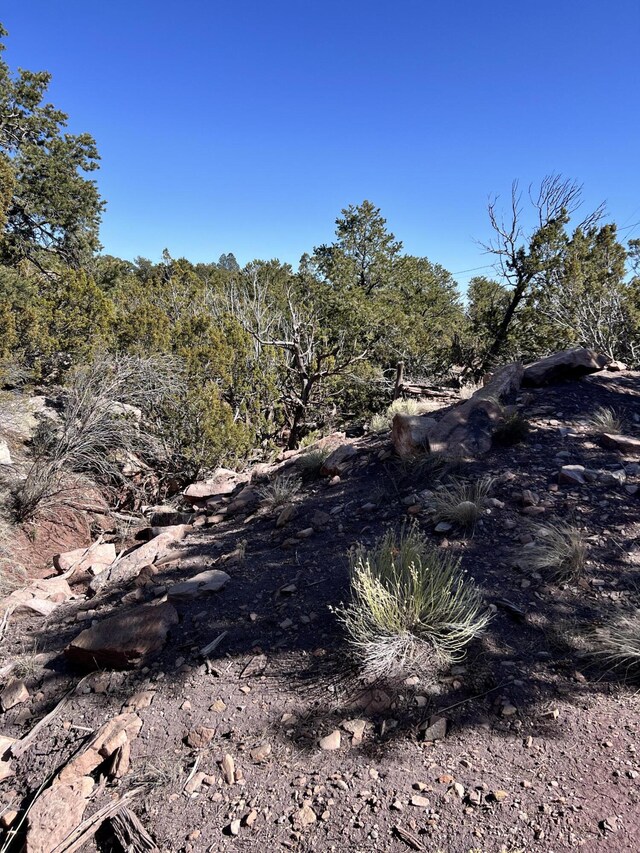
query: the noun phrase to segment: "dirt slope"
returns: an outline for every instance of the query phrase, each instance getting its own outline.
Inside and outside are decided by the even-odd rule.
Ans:
[[[1,802],[17,804],[137,691],[153,690],[152,702],[138,711],[144,725],[133,745],[130,773],[115,783],[115,791],[146,781],[148,787],[131,805],[162,851],[280,850],[401,851],[412,849],[456,853],[512,851],[633,851],[640,848],[640,762],[637,755],[638,696],[587,656],[584,632],[626,608],[640,606],[639,466],[602,447],[586,420],[602,404],[623,410],[633,435],[640,434],[640,374],[603,374],[521,394],[520,406],[534,428],[524,445],[496,449],[460,472],[468,477],[495,476],[494,504],[468,537],[451,532],[437,537],[420,493],[433,485],[425,474],[392,459],[387,436],[356,440],[357,455],[339,483],[317,480],[304,487],[293,519],[277,530],[274,517],[250,509],[213,527],[196,530],[175,546],[176,561],[159,568],[149,586],[119,588],[96,600],[70,602],[49,617],[16,623],[3,644],[5,661],[21,651],[21,638],[36,633],[40,655],[25,678],[31,697],[3,715],[2,733],[20,738],[80,677],[59,653],[91,620],[161,596],[164,588],[215,566],[232,577],[221,592],[175,603],[180,619],[162,653],[139,671],[93,674],[16,766],[16,775],[0,784]],[[496,612],[487,634],[472,645],[465,661],[431,684],[414,677],[401,685],[366,688],[351,670],[343,633],[330,608],[348,597],[347,549],[357,542],[371,544],[385,529],[407,517],[408,507],[436,543],[458,554]],[[577,584],[560,585],[514,568],[532,523],[550,518],[568,519],[586,531],[589,547],[587,568]],[[612,474],[585,485],[558,484],[559,468],[570,463]],[[106,829],[83,849],[120,850]],[[441,717],[437,740],[426,740],[420,724]],[[236,780],[228,785],[220,762],[225,754],[233,758]],[[198,651],[223,632],[227,632],[207,663]],[[337,749],[321,749],[319,739],[340,731]],[[185,784],[192,769],[207,775],[196,789]],[[109,785],[91,804],[89,813],[114,795]],[[310,532],[290,546],[282,547],[298,531]]]

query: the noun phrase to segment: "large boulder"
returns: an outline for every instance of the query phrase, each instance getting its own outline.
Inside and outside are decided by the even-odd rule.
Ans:
[[[605,356],[587,348],[577,348],[558,352],[525,366],[522,385],[539,386],[563,380],[578,378],[584,375],[599,371],[608,365],[609,359]]]
[[[332,451],[324,461],[320,470],[321,476],[333,476],[342,474],[346,469],[357,453],[356,449],[350,444],[343,444]]]
[[[134,667],[164,646],[171,626],[179,623],[178,615],[172,604],[166,603],[158,605],[143,605],[132,611],[124,612],[101,621],[80,633],[65,649],[65,653],[69,659],[83,667],[92,670],[101,668],[118,669],[125,669]]]

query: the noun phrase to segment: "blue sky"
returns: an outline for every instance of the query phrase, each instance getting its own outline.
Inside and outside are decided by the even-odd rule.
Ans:
[[[455,273],[491,263],[475,242],[489,237],[485,203],[492,192],[507,196],[514,177],[525,186],[557,171],[585,184],[585,209],[605,200],[611,217],[626,229],[622,236],[640,236],[640,200],[640,3],[636,0],[574,0],[431,2],[336,0],[184,1],[134,0],[92,4],[77,1],[4,0],[0,18],[10,33],[5,56],[11,66],[52,71],[51,101],[70,115],[70,129],[94,134],[103,160],[97,182],[108,204],[101,233],[105,251],[124,257],[143,255],[157,260],[163,248],[196,261],[216,260],[222,252],[234,252],[240,261],[276,257],[296,264],[302,252],[332,239],[335,218],[343,207],[367,198],[379,206],[407,252],[429,257]],[[463,285],[473,272],[455,276]]]

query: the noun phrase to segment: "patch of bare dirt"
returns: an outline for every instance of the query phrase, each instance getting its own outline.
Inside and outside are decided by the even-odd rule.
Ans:
[[[359,439],[342,477],[306,483],[291,517],[282,526],[251,504],[209,527],[195,529],[142,578],[90,598],[62,605],[46,620],[32,618],[28,624],[41,656],[24,680],[31,696],[4,714],[3,733],[21,738],[81,677],[61,652],[91,622],[162,598],[173,585],[216,567],[231,577],[220,591],[172,601],[180,617],[163,652],[135,671],[97,673],[89,677],[0,786],[1,802],[15,809],[105,721],[117,715],[132,698],[144,725],[131,747],[131,770],[96,793],[87,812],[95,811],[117,792],[144,785],[131,807],[162,851],[280,850],[389,851],[421,850],[454,853],[514,851],[636,851],[640,845],[640,773],[637,693],[587,654],[587,633],[623,610],[640,606],[640,563],[634,556],[640,525],[640,467],[603,447],[587,421],[599,405],[621,409],[631,435],[640,436],[640,375],[627,372],[594,376],[520,394],[518,405],[533,427],[525,444],[495,449],[460,472],[469,477],[495,476],[494,503],[470,535],[436,535],[422,492],[435,488],[426,476],[396,463],[386,437]],[[389,525],[400,525],[410,512],[438,546],[456,552],[496,612],[486,636],[471,645],[466,660],[432,681],[417,675],[400,684],[363,686],[352,669],[342,628],[330,609],[348,597],[348,549],[356,543],[372,544]],[[567,520],[584,530],[588,544],[587,566],[576,582],[560,583],[516,568],[532,524],[549,519]],[[579,465],[600,475],[582,486],[557,481],[563,465]],[[121,850],[107,824],[84,849]],[[10,630],[2,648],[5,662],[22,651]],[[219,643],[205,658],[200,651],[218,637]]]

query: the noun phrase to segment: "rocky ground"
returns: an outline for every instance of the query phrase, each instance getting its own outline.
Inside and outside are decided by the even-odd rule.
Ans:
[[[91,573],[47,617],[14,613],[7,624],[0,667],[20,666],[4,674],[2,735],[21,740],[66,696],[66,702],[1,766],[0,823],[17,830],[15,849],[21,846],[20,812],[44,782],[57,794],[33,806],[27,850],[124,850],[108,821],[80,847],[57,846],[51,841],[75,807],[84,819],[122,798],[154,841],[130,849],[171,851],[274,850],[396,851],[419,850],[458,853],[512,851],[634,851],[640,846],[640,769],[636,691],[590,655],[590,631],[639,604],[640,466],[631,454],[603,446],[588,420],[598,406],[612,406],[624,415],[629,436],[640,436],[640,374],[603,371],[579,380],[518,392],[517,405],[532,426],[526,442],[513,447],[496,447],[458,472],[468,478],[494,477],[491,502],[471,534],[435,529],[428,506],[435,485],[427,467],[398,461],[387,434],[352,440],[337,468],[306,483],[284,515],[261,507],[255,485],[239,484],[232,495],[190,499],[199,513],[192,528],[171,529],[178,538],[135,568],[87,588]],[[354,670],[341,626],[331,609],[348,598],[348,549],[356,543],[373,544],[389,525],[397,526],[412,517],[439,547],[455,553],[482,589],[495,615],[485,635],[472,644],[465,660],[433,680],[415,674],[399,684],[363,685]],[[518,568],[518,557],[531,538],[531,525],[554,518],[568,520],[584,531],[588,546],[587,566],[577,582],[563,583]],[[102,632],[98,643],[77,636],[92,624]],[[138,660],[145,644],[160,647],[149,659]],[[92,656],[101,668],[87,676],[85,667]],[[149,625],[147,605],[153,603],[155,624]]]

